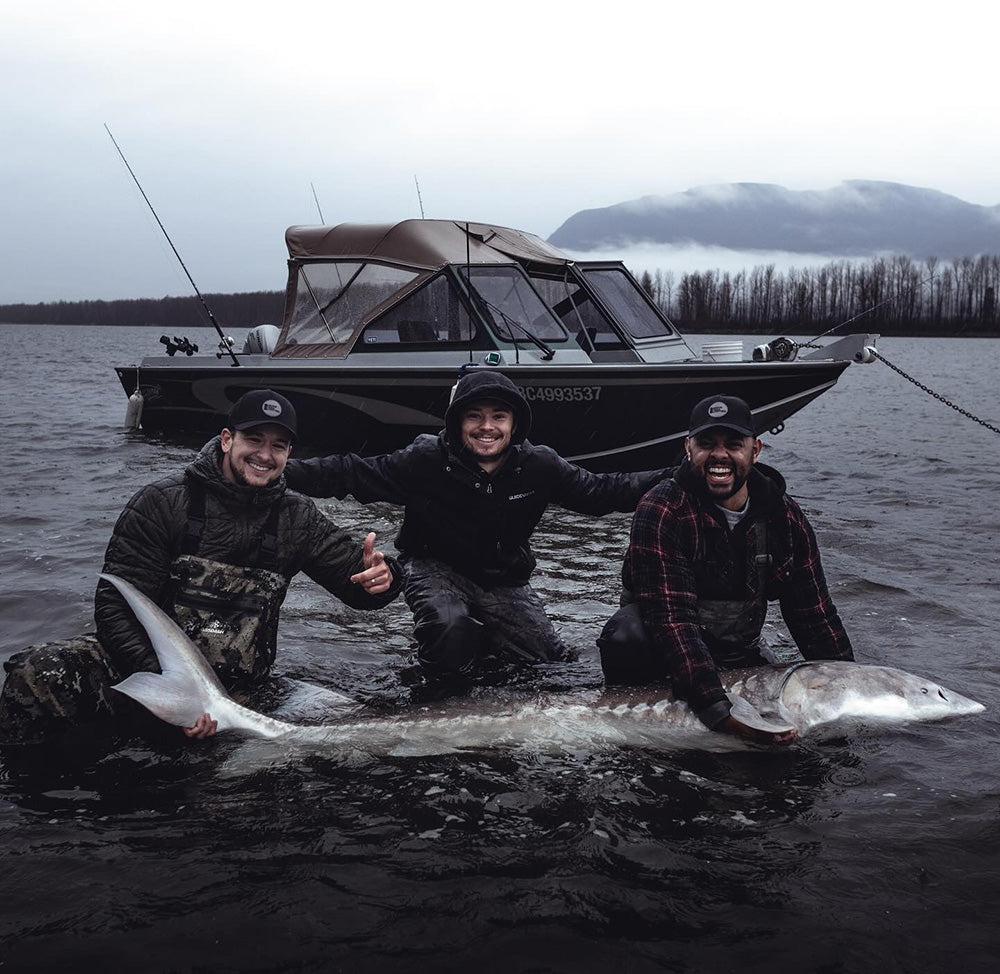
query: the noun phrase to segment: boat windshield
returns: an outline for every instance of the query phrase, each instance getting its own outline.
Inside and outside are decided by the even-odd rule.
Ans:
[[[603,311],[597,307],[592,295],[574,278],[568,276],[555,278],[538,274],[529,274],[532,283],[545,302],[561,321],[566,329],[586,348],[589,344],[603,348],[625,348],[625,343]]]
[[[545,305],[519,268],[504,266],[475,266],[458,268],[462,278],[471,269],[471,280],[479,309],[499,337],[514,343],[523,342],[529,335],[544,342],[565,341],[567,336],[559,322]]]
[[[295,300],[288,326],[286,342],[292,344],[341,343],[350,339],[358,324],[375,308],[417,277],[420,272],[369,262],[324,262],[303,264],[298,270]]]
[[[581,267],[586,279],[613,314],[620,325],[625,328],[633,338],[642,339],[670,336],[675,334],[653,308],[634,280],[620,268],[593,268]]]

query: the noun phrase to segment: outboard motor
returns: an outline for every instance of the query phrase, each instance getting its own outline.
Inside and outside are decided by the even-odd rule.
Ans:
[[[248,332],[243,349],[243,354],[270,354],[276,346],[280,333],[279,328],[271,324],[261,324],[253,328]]]

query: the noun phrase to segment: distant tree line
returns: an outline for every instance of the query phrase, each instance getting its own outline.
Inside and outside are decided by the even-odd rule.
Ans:
[[[865,262],[838,260],[819,267],[776,271],[774,263],[736,272],[711,270],[677,274],[672,271],[642,272],[639,283],[681,331],[691,332],[815,334],[857,318],[855,329],[894,334],[1000,335],[1000,311],[996,305],[1000,284],[1000,255],[957,258],[947,262],[932,257],[919,262],[903,256],[875,258]],[[149,325],[173,332],[209,324],[196,296],[184,297],[0,305],[0,322],[26,324],[113,325]],[[229,294],[205,294],[205,300],[223,329],[247,328],[262,323],[281,324],[285,294],[279,290]]]
[[[639,283],[681,331],[739,333],[817,333],[858,317],[856,329],[910,335],[935,334],[1000,335],[997,293],[1000,288],[1000,255],[958,258],[946,263],[932,257],[919,262],[903,256],[875,258],[865,262],[838,260],[819,267],[776,272],[773,263],[734,273],[713,270],[674,275],[672,271],[643,272]]]
[[[0,322],[22,324],[101,325],[155,326],[179,332],[186,328],[211,326],[196,296],[141,299],[104,300],[26,304],[0,305]],[[262,323],[281,324],[285,294],[278,291],[259,291],[233,294],[204,294],[205,301],[222,328],[244,328]]]

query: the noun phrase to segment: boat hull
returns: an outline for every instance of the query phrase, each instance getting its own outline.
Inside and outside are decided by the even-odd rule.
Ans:
[[[850,361],[826,358],[818,361],[713,363],[695,361],[658,364],[620,363],[548,366],[504,366],[501,370],[524,391],[534,414],[530,440],[553,447],[561,455],[593,471],[626,471],[650,469],[675,463],[686,431],[690,410],[697,401],[718,391],[742,397],[751,405],[760,431],[773,429],[834,384]],[[344,363],[275,361],[263,356],[244,356],[240,367],[163,357],[116,370],[127,394],[138,386],[143,396],[142,430],[189,440],[209,437],[222,429],[231,403],[249,389],[270,388],[285,395],[297,408],[300,430],[299,455],[351,452],[366,455],[384,454],[407,445],[418,433],[439,433],[457,374],[456,364],[435,366],[371,367]]]

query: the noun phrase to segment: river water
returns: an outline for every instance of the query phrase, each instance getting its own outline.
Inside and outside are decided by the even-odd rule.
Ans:
[[[1000,523],[995,433],[959,415],[878,363],[850,367],[838,385],[766,440],[765,460],[782,470],[820,537],[828,579],[860,659],[919,672],[987,704],[983,715],[832,742],[723,753],[626,750],[498,751],[360,763],[325,754],[235,777],[222,769],[237,743],[224,737],[205,743],[82,738],[73,748],[6,749],[0,758],[0,969],[23,971],[104,965],[148,971],[645,971],[993,972],[1000,957],[1000,789],[998,778]],[[72,636],[91,627],[92,596],[110,529],[132,491],[188,462],[192,447],[120,432],[126,402],[111,368],[157,350],[158,329],[0,327],[5,480],[0,517],[0,660],[30,643]],[[402,599],[381,614],[343,608],[303,577],[293,582],[282,618],[278,673],[353,695],[375,710],[395,712],[408,706],[409,616]],[[481,696],[599,685],[595,639],[616,601],[628,516],[590,520],[553,509],[537,531],[537,588],[580,660]],[[894,338],[879,343],[884,356],[971,413],[1000,426],[997,341]],[[328,515],[357,535],[371,527],[388,543],[399,515],[395,508],[322,501]]]

